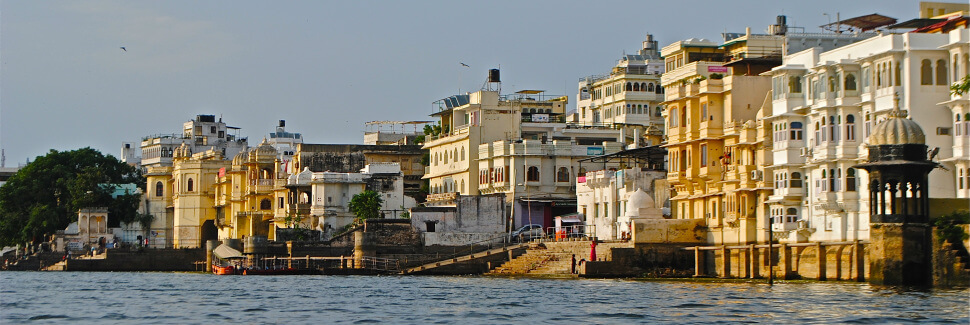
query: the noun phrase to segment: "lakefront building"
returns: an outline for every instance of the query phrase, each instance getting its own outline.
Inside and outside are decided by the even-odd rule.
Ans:
[[[947,199],[966,198],[968,147],[966,131],[967,95],[950,94],[949,85],[967,75],[968,29],[962,28],[934,33],[913,32],[885,34],[831,50],[809,49],[786,56],[783,64],[766,73],[774,79],[771,112],[766,118],[772,126],[774,163],[765,170],[765,175],[773,180],[774,193],[768,201],[774,229],[779,239],[790,242],[864,240],[869,239],[869,219],[871,203],[866,193],[869,182],[868,174],[854,167],[867,158],[866,143],[876,124],[886,119],[896,106],[926,131],[925,142],[931,151],[930,159],[939,162],[942,166],[929,173],[928,194],[938,211],[930,211],[934,215],[958,205]]]
[[[509,95],[501,95],[498,70],[491,70],[485,89],[472,93],[454,96],[434,102],[434,116],[439,118],[441,133],[427,137],[424,147],[430,155],[430,163],[424,178],[429,181],[430,191],[426,206],[454,206],[457,195],[505,194],[510,213],[508,226],[519,226],[528,224],[551,225],[554,216],[576,212],[575,186],[576,176],[587,172],[579,167],[578,159],[622,150],[621,131],[608,126],[584,126],[566,122],[566,97],[545,96],[542,91],[526,90]]]
[[[571,121],[582,126],[611,126],[623,131],[622,138],[624,143],[655,145],[661,142],[664,131],[660,104],[663,100],[663,88],[660,83],[660,76],[664,71],[664,62],[660,55],[658,45],[652,34],[647,34],[641,49],[635,54],[625,54],[612,69],[609,75],[598,75],[585,77],[580,80],[576,108]]]

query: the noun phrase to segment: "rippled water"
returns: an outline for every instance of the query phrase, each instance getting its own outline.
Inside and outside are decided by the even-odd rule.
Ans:
[[[217,276],[193,273],[0,272],[0,323],[152,323],[181,324],[242,323],[504,323],[594,323],[615,324],[668,322],[673,323],[887,323],[928,322],[970,324],[970,290],[908,290],[851,283],[784,283],[769,287],[763,284],[741,283],[654,282],[619,280],[570,280],[478,277],[318,276]]]

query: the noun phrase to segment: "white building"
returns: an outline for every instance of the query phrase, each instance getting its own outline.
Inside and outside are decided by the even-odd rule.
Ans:
[[[174,151],[184,143],[188,146],[191,152],[200,152],[210,149],[214,149],[221,152],[223,157],[232,157],[248,148],[247,138],[237,136],[239,128],[226,125],[220,118],[217,122],[214,115],[197,115],[195,119],[183,123],[182,134],[158,134],[144,137],[141,143],[141,164],[143,168],[152,167],[171,166]],[[131,156],[138,156],[134,152]]]
[[[576,191],[578,210],[585,217],[588,233],[593,234],[598,238],[607,240],[614,239],[629,238],[631,231],[630,217],[638,217],[639,211],[628,204],[633,193],[641,191],[652,197],[653,201],[661,204],[665,202],[669,204],[669,194],[667,187],[665,170],[654,170],[637,167],[616,170],[601,170],[588,172],[577,181]],[[666,210],[669,215],[669,206]]]
[[[356,217],[349,209],[349,204],[354,196],[367,190],[371,190],[379,193],[383,201],[381,212],[382,216],[389,218],[399,217],[403,211],[417,205],[413,198],[404,195],[404,187],[403,176],[398,163],[370,163],[359,173],[310,172],[308,168],[301,172],[289,176],[286,187],[291,188],[308,187],[310,191],[299,191],[298,204],[309,204],[310,220],[304,220],[305,225],[314,230],[322,231],[325,237],[329,237],[337,230],[353,222]]]
[[[790,241],[835,241],[869,239],[868,215],[869,203],[866,194],[867,174],[852,167],[867,159],[866,140],[876,123],[884,119],[896,104],[897,94],[899,107],[926,130],[926,144],[931,148],[939,148],[936,158],[945,167],[929,174],[930,198],[968,197],[966,180],[958,177],[970,173],[967,128],[958,118],[968,113],[967,96],[950,96],[949,85],[967,74],[968,29],[957,29],[945,34],[910,33],[881,35],[828,51],[813,48],[785,56],[783,63],[765,74],[773,76],[771,112],[764,117],[772,129],[773,164],[765,169],[765,176],[774,179],[774,193],[768,200],[775,230],[781,232],[780,239]]]

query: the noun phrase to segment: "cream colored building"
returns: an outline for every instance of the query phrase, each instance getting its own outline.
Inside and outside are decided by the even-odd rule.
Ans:
[[[431,191],[426,206],[453,206],[456,196],[504,193],[511,208],[511,226],[515,227],[530,223],[551,225],[553,216],[575,212],[575,176],[586,172],[579,169],[578,159],[622,150],[619,130],[601,126],[584,126],[565,122],[565,97],[544,96],[541,91],[521,91],[511,95],[500,95],[496,81],[488,84],[491,88],[464,95],[457,95],[435,102],[434,116],[440,119],[442,134],[427,138],[424,147],[430,153],[430,163],[424,177],[429,181]]]
[[[660,85],[660,76],[664,71],[664,63],[652,34],[647,34],[646,39],[637,54],[624,55],[616,64],[609,75],[586,77],[580,80],[577,98],[576,112],[570,121],[582,126],[609,126],[623,130],[622,142],[635,148],[641,145],[656,145],[662,141],[664,121],[661,116],[662,109],[659,104],[663,101],[663,89]]]

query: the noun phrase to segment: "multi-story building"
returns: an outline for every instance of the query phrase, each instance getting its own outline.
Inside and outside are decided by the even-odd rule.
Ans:
[[[623,149],[620,137],[621,131],[610,127],[565,123],[565,97],[544,96],[541,91],[526,90],[510,95],[499,95],[496,69],[487,88],[470,94],[453,96],[436,102],[434,116],[440,119],[441,133],[427,138],[424,147],[430,153],[430,161],[425,178],[429,180],[431,192],[426,206],[453,206],[457,195],[505,194],[510,213],[508,227],[529,224],[551,225],[553,216],[575,212],[575,178],[587,171],[579,168],[578,159],[615,152]]]
[[[296,153],[289,165],[289,170],[298,171],[308,168],[312,172],[324,172],[357,173],[368,164],[385,163],[398,163],[404,178],[404,194],[422,203],[427,192],[421,189],[424,182],[421,177],[425,174],[425,166],[423,160],[426,154],[421,145],[370,145],[348,144],[298,144]]]
[[[632,232],[630,218],[624,216],[639,216],[639,208],[629,205],[632,195],[639,191],[642,195],[651,197],[653,202],[657,202],[662,206],[669,198],[664,161],[666,150],[658,146],[653,146],[622,151],[608,155],[582,159],[583,166],[589,166],[591,170],[579,176],[576,183],[577,211],[585,221],[585,233],[605,240],[630,238]],[[669,207],[666,207],[665,211],[669,214]]]
[[[221,119],[217,121],[213,115],[199,115],[194,119],[184,123],[181,134],[154,135],[143,138],[141,145],[141,154],[140,163],[146,178],[146,196],[145,213],[152,215],[154,220],[147,235],[151,247],[170,247],[175,244],[175,221],[176,210],[175,199],[179,194],[176,188],[178,184],[174,164],[176,150],[184,149],[185,159],[189,159],[196,153],[209,152],[217,152],[219,159],[210,153],[203,159],[209,160],[208,166],[216,159],[225,160],[247,149],[248,143],[246,138],[237,136],[239,128],[227,126]],[[135,157],[136,153],[130,147],[123,151],[126,157]],[[194,177],[193,182],[208,182]],[[193,237],[188,234],[182,238]],[[228,160],[221,163],[228,165]],[[181,241],[183,245],[189,241]],[[197,183],[192,187],[199,187]],[[178,222],[184,226],[185,222]]]
[[[222,170],[230,165],[230,161],[224,159],[220,150],[211,149],[194,154],[186,143],[173,151],[173,165],[171,169],[171,190],[172,224],[171,247],[184,248],[194,248],[201,247],[207,240],[219,238],[218,234],[215,196],[213,192],[218,174]]]
[[[663,89],[660,85],[660,76],[664,71],[664,63],[652,34],[647,34],[646,39],[637,54],[624,55],[614,67],[609,75],[584,77],[580,81],[575,115],[572,122],[582,126],[610,126],[624,130],[622,142],[628,144],[657,145],[662,139],[664,122],[661,116],[662,109],[659,104],[663,101]]]
[[[774,228],[785,241],[837,241],[869,238],[868,216],[869,198],[862,194],[867,188],[868,175],[853,167],[867,158],[866,141],[876,123],[883,120],[896,105],[926,130],[926,143],[943,167],[929,173],[930,199],[967,198],[968,144],[966,131],[967,95],[951,94],[948,86],[967,74],[968,56],[968,30],[964,28],[936,34],[917,33],[885,34],[830,50],[814,48],[787,55],[783,64],[766,73],[774,79],[771,112],[765,117],[772,130],[774,163],[765,169],[765,176],[773,180],[774,193],[768,201]]]

